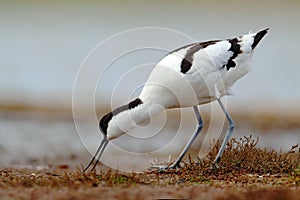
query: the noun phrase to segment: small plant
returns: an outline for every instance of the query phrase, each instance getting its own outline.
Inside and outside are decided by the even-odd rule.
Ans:
[[[291,147],[291,150],[285,153],[279,152],[279,153],[274,150],[267,150],[266,148],[262,149],[255,146],[258,144],[259,138],[254,139],[251,135],[248,137],[245,136],[238,139],[234,138],[230,141],[225,150],[220,163],[221,169],[219,169],[225,173],[229,173],[235,171],[240,171],[246,173],[268,174],[285,173],[290,173],[298,166],[299,160],[295,158],[296,156],[295,150],[300,146],[296,145]],[[209,154],[207,159],[202,162],[201,166],[207,167],[213,160],[215,156],[220,145],[218,142]]]

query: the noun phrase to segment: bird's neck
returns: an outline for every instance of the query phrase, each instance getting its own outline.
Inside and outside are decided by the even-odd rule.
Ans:
[[[127,104],[116,109],[112,112],[113,116],[109,124],[107,132],[108,138],[111,139],[118,137],[123,134],[129,131],[138,125],[138,124],[143,122],[162,111],[165,108],[159,105],[156,105],[150,102],[144,102],[139,99],[137,99]]]

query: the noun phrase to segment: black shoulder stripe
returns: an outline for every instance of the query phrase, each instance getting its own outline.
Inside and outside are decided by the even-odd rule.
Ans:
[[[138,98],[133,101],[132,100],[129,104],[121,106],[122,107],[117,108],[111,112],[107,114],[102,117],[99,123],[99,126],[103,133],[106,134],[107,134],[107,130],[109,121],[113,118],[112,117],[124,111],[132,109],[143,103],[141,99]]]
[[[194,43],[193,44],[189,44],[176,49],[168,53],[171,54],[177,52],[190,46],[196,45]]]
[[[186,71],[189,71],[191,67],[192,63],[192,60],[188,61],[190,60],[187,60],[187,58],[184,58],[181,63],[181,72],[184,74],[188,72]]]
[[[219,41],[220,40],[213,40],[211,41],[204,42],[200,43],[197,43],[193,46],[186,52],[185,56],[182,61],[181,64],[181,72],[185,74],[186,73],[190,70],[194,57],[193,59],[194,54],[200,50],[201,49],[205,48],[210,45],[212,45]]]
[[[236,38],[232,38],[234,39],[229,39],[228,41],[231,45],[231,46],[228,51],[232,51],[233,53],[233,54],[229,59],[227,62],[226,67],[227,70],[236,66],[236,63],[232,60],[234,59],[239,55],[237,54],[241,53],[240,46],[238,43],[238,39]]]
[[[221,40],[210,40],[212,41],[208,41],[200,43],[198,44],[202,46],[202,48],[205,48],[211,45],[215,44]]]

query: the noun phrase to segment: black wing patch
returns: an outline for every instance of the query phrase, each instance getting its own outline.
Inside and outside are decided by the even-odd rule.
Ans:
[[[223,69],[226,66],[226,70],[230,70],[228,69],[232,68],[236,66],[236,64],[234,60],[238,55],[240,53],[241,53],[240,45],[237,43],[239,42],[237,38],[232,38],[234,39],[229,39],[228,41],[231,45],[231,46],[228,51],[232,51],[233,53],[233,54],[229,59],[226,64],[225,66],[224,64]]]
[[[99,126],[102,131],[105,135],[107,134],[107,130],[109,121],[113,118],[112,117],[124,111],[132,109],[143,103],[141,99],[138,98],[128,104],[115,109],[111,112],[102,117],[99,123]]]
[[[212,45],[221,40],[213,40],[211,41],[210,41],[199,43],[194,44],[186,53],[184,58],[183,59],[181,63],[181,72],[184,74],[186,74],[190,69],[192,65],[194,57],[194,54],[200,50],[201,49],[205,48],[210,45]]]

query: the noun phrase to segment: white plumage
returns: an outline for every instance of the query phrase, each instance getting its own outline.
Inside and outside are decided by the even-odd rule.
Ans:
[[[251,60],[255,47],[268,31],[267,29],[255,33],[248,34],[231,39],[221,40],[214,40],[206,42],[191,44],[180,48],[170,53],[160,60],[151,73],[141,93],[137,99],[124,106],[122,106],[107,114],[100,120],[100,128],[104,135],[104,138],[96,154],[88,166],[84,171],[89,167],[101,149],[98,161],[106,146],[109,140],[116,138],[132,129],[139,123],[160,112],[165,109],[184,107],[193,107],[198,121],[198,128],[189,142],[177,160],[170,166],[157,167],[160,169],[179,167],[179,163],[201,130],[203,123],[199,112],[197,106],[217,99],[228,120],[229,124],[229,128],[218,155],[215,160],[215,164],[219,161],[225,147],[229,139],[234,127],[233,121],[220,100],[224,95],[231,95],[230,87],[250,70]]]

